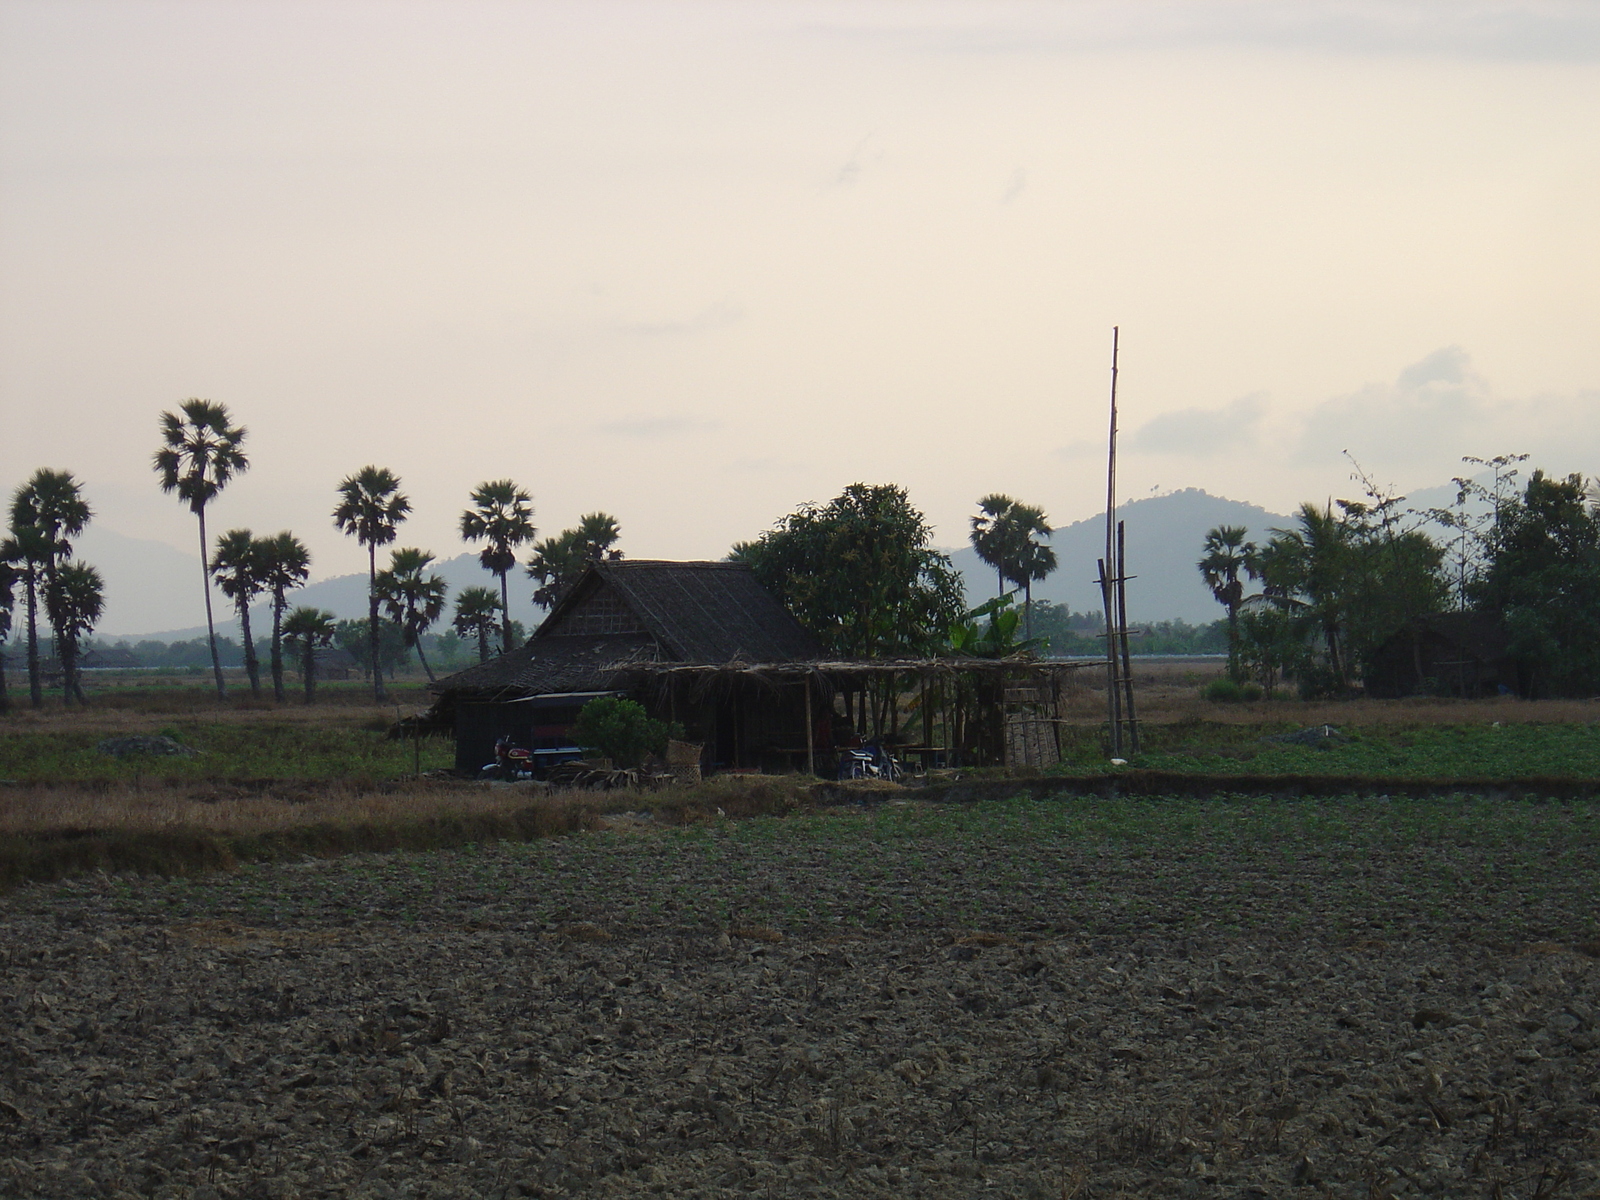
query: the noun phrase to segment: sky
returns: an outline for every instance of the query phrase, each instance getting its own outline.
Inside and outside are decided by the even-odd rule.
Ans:
[[[1121,493],[1127,500],[1193,486],[1278,511],[1351,493],[1351,458],[1399,492],[1446,482],[1466,457],[1525,452],[1549,472],[1600,474],[1600,12],[1591,2],[780,3],[284,2],[0,1],[0,486],[8,491],[42,465],[76,472],[105,530],[194,550],[194,521],[151,472],[159,413],[194,395],[223,402],[247,429],[251,466],[213,505],[211,528],[293,529],[313,549],[315,577],[363,570],[366,555],[330,523],[338,481],[370,462],[396,471],[415,507],[399,541],[448,557],[462,551],[455,524],[474,484],[509,476],[532,492],[542,535],[599,508],[618,516],[632,557],[719,557],[804,502],[825,502],[853,481],[904,485],[945,546],[962,544],[977,497],[999,490],[1044,507],[1060,525],[1101,512],[1112,327],[1120,327]]]

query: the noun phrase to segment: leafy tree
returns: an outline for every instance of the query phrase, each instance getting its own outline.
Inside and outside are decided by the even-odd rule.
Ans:
[[[380,637],[379,598],[377,587],[376,548],[395,541],[398,525],[411,511],[410,501],[399,489],[399,479],[387,469],[369,465],[342,481],[338,488],[341,498],[333,513],[335,525],[369,549],[369,657],[376,701],[386,700],[380,664]]]
[[[249,615],[250,603],[267,588],[264,542],[254,538],[248,529],[235,529],[227,532],[219,538],[212,558],[212,574],[224,594],[234,602],[240,621],[246,669],[252,695],[260,696],[259,666],[251,631]]]
[[[1505,503],[1491,536],[1484,570],[1469,592],[1478,609],[1500,616],[1510,633],[1512,653],[1519,659],[1531,694],[1591,694],[1600,689],[1600,508],[1589,504],[1584,478],[1576,474],[1554,480],[1535,469],[1522,496]]]
[[[198,517],[206,617],[215,683],[219,699],[227,694],[217,651],[210,587],[211,573],[206,532],[206,507],[232,478],[248,469],[248,460],[240,448],[248,432],[242,426],[234,426],[227,405],[193,397],[180,404],[181,415],[164,411],[159,419],[164,446],[152,456],[163,492],[175,493]]]
[[[270,659],[275,701],[282,703],[286,698],[283,678],[282,625],[287,605],[286,594],[304,585],[309,575],[310,555],[306,547],[288,530],[259,541],[263,585],[271,597],[273,624]]]
[[[21,574],[8,563],[0,559],[0,715],[9,711],[9,695],[5,671],[5,646],[12,630],[15,599],[15,587]]]
[[[612,548],[620,536],[620,528],[615,518],[602,512],[584,515],[576,528],[565,530],[557,537],[545,539],[535,545],[528,567],[528,575],[541,583],[533,597],[534,602],[549,610],[553,608],[582,575],[591,562],[621,558],[623,553]]]
[[[379,640],[379,667],[392,680],[408,660],[407,647],[402,630],[395,624],[380,620]],[[357,620],[340,620],[336,622],[334,644],[346,650],[368,671],[366,656],[371,646],[369,618],[362,618]]]
[[[447,584],[441,577],[425,572],[433,559],[432,554],[413,548],[402,548],[392,551],[390,567],[377,575],[377,590],[389,619],[398,625],[406,645],[415,648],[430,682],[436,681],[423,649],[421,637],[441,616],[445,607]]]
[[[308,705],[314,702],[316,681],[315,674],[316,651],[331,645],[335,632],[333,613],[308,606],[300,606],[290,612],[282,624],[282,635],[297,644],[298,655],[304,686],[305,701]]]
[[[1300,506],[1297,528],[1273,530],[1273,536],[1246,564],[1246,569],[1263,583],[1260,608],[1274,608],[1279,616],[1269,620],[1259,611],[1251,618],[1247,656],[1259,664],[1265,656],[1274,660],[1273,670],[1292,672],[1299,678],[1303,692],[1347,693],[1381,643],[1422,616],[1439,610],[1446,602],[1449,588],[1442,571],[1443,551],[1419,530],[1403,528],[1402,497],[1384,495],[1368,484],[1370,503],[1342,500],[1321,509],[1310,503]],[[1295,635],[1319,642],[1321,657],[1288,653],[1288,645]]]
[[[80,639],[92,630],[103,612],[104,582],[95,568],[81,561],[57,566],[53,571],[45,592],[46,608],[56,634],[57,652],[63,671],[65,703],[69,705],[75,700],[86,705],[87,699],[82,689],[78,669]]]
[[[734,546],[732,558],[749,564],[760,582],[833,652],[850,658],[936,653],[946,644],[949,627],[966,615],[960,576],[945,556],[928,546],[932,533],[901,487],[855,483],[826,506],[805,505],[754,541]]]
[[[607,696],[590,700],[581,709],[572,730],[574,743],[587,750],[593,750],[622,768],[637,767],[647,753],[663,754],[673,730],[669,723],[650,718],[644,707],[633,700]]]
[[[1244,599],[1245,584],[1242,577],[1253,561],[1256,550],[1255,544],[1246,540],[1247,530],[1244,526],[1223,525],[1209,530],[1205,536],[1202,556],[1197,566],[1207,587],[1227,612],[1228,630],[1229,677],[1237,680],[1240,676],[1238,653],[1238,625],[1239,611]]]
[[[478,642],[479,662],[487,661],[489,654],[489,636],[494,630],[500,613],[499,600],[489,588],[469,587],[461,590],[457,596],[452,624],[455,631],[465,637],[475,636]]]
[[[487,542],[479,556],[482,566],[500,579],[502,622],[502,645],[504,652],[515,648],[512,636],[508,594],[508,574],[517,564],[516,547],[532,540],[536,533],[532,520],[531,495],[509,479],[483,482],[469,496],[473,507],[463,512],[460,519],[460,529],[463,540]]]
[[[41,468],[14,492],[10,512],[10,535],[0,547],[0,558],[21,570],[27,604],[28,663],[31,701],[35,708],[42,704],[42,683],[39,664],[37,618],[41,592],[50,586],[59,567],[71,555],[71,542],[85,527],[93,514],[81,493],[81,486],[70,472]],[[56,629],[56,637],[59,642],[62,631]]]

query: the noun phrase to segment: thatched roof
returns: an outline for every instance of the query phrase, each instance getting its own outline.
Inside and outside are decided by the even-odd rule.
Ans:
[[[747,566],[732,563],[620,560],[594,563],[554,609],[524,647],[440,680],[434,689],[447,695],[503,696],[612,688],[643,664],[662,662],[716,664],[740,662],[778,663],[817,660],[824,654],[819,643],[757,582]]]

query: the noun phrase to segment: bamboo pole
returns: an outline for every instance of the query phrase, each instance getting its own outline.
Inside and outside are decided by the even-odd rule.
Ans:
[[[1116,524],[1116,466],[1118,361],[1119,357],[1119,327],[1114,327],[1111,376],[1105,541],[1105,555],[1099,564],[1106,633],[1108,720],[1110,728],[1111,756],[1120,757],[1122,753],[1122,730],[1115,598],[1120,590],[1120,565],[1117,558],[1114,536]]]
[[[815,756],[814,733],[811,696],[811,681],[810,674],[803,676],[805,716],[805,728],[807,752],[807,768],[808,774],[814,777],[816,773],[815,766]]]
[[[1125,522],[1119,521],[1117,527],[1117,574],[1118,622],[1120,633],[1120,649],[1125,697],[1123,704],[1123,716],[1128,732],[1127,742],[1130,753],[1137,754],[1139,750],[1139,731],[1135,714],[1133,678],[1131,668],[1126,609],[1126,583],[1128,579],[1125,562]]]

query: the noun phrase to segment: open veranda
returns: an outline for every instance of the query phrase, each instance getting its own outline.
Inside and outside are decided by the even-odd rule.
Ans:
[[[79,713],[13,711],[0,727],[4,1043],[0,1068],[0,1193],[23,1196],[1041,1196],[1258,1195],[1550,1197],[1600,1195],[1600,813],[1584,784],[1600,775],[1590,705],[1205,705],[1180,673],[1141,681],[1148,758],[1126,768],[1214,779],[1181,795],[1129,795],[1100,757],[1094,692],[1081,695],[1061,780],[983,776],[857,789],[751,777],[650,794],[561,794],[432,778],[449,746],[387,739],[395,713],[337,695],[313,709],[136,699],[132,692]],[[205,752],[171,766],[103,763],[92,747],[107,735],[161,732]],[[1315,750],[1262,737],[1331,722],[1345,740]],[[1355,781],[1345,794],[1296,787],[1309,774]]]

